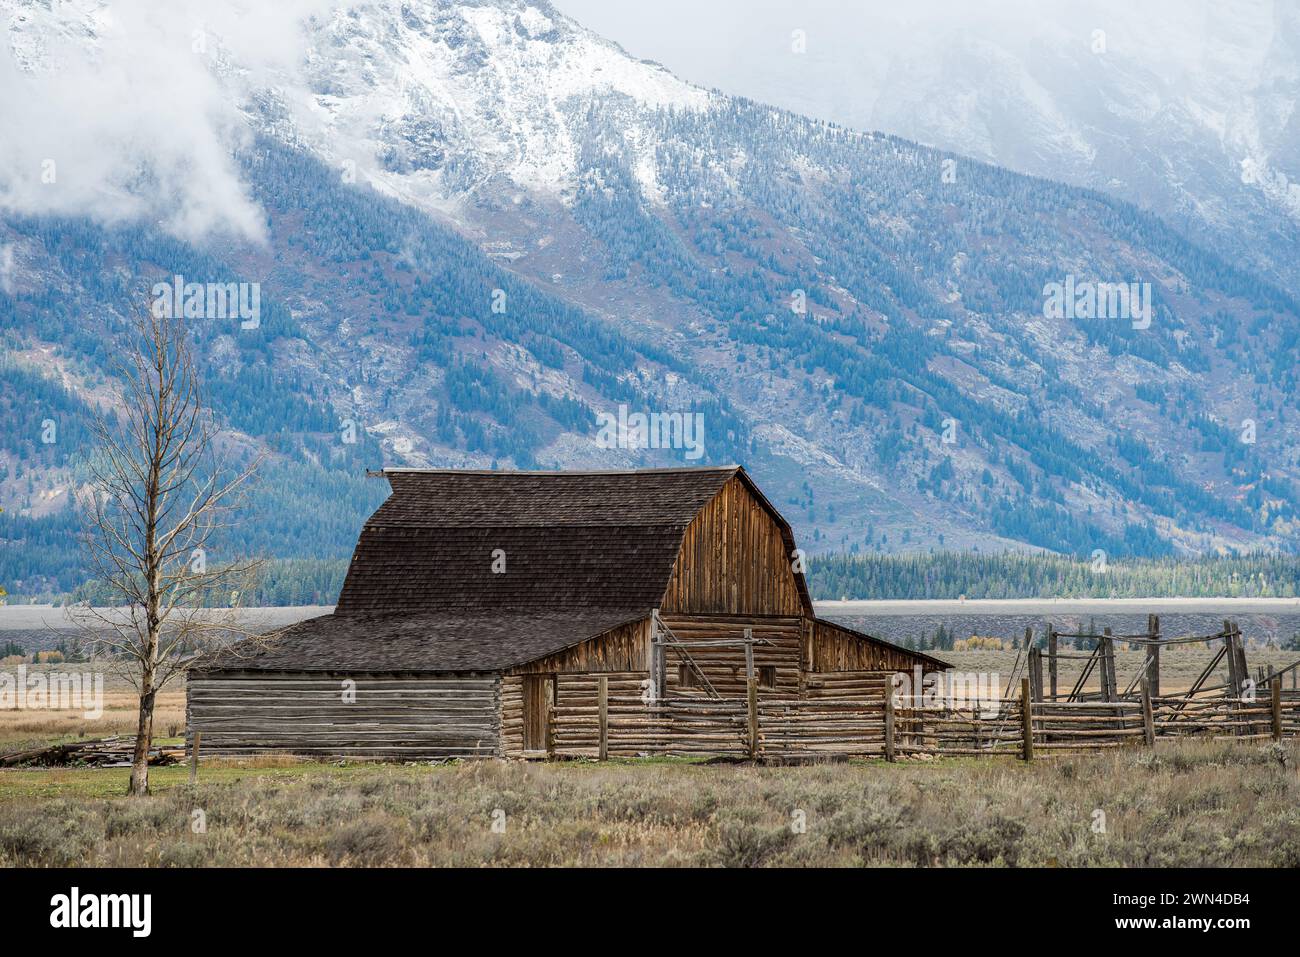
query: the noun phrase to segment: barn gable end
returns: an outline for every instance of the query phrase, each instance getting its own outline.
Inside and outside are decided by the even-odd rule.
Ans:
[[[740,472],[728,480],[699,511],[684,531],[671,578],[659,605],[664,613],[715,615],[761,615],[794,616],[811,612],[811,603],[802,574],[794,573],[794,538],[788,526]]]

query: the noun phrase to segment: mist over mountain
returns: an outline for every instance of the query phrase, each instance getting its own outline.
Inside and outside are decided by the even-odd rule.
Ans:
[[[799,112],[865,130],[880,130],[1031,174],[1106,191],[1159,214],[1191,239],[1229,253],[1258,272],[1295,289],[1300,277],[1300,8],[1288,0],[1000,0],[992,5],[933,0],[900,5],[814,0],[798,4],[728,0],[707,5],[670,0],[653,8],[582,0],[560,0],[559,6],[627,44],[633,53],[662,60],[691,79]]]
[[[596,468],[740,461],[755,474],[813,551],[977,547],[1152,555],[1297,546],[1296,356],[1300,311],[1279,269],[1111,196],[697,87],[593,34],[546,3],[316,2],[285,6],[254,30],[236,29],[238,6],[0,0],[0,77],[13,94],[0,100],[0,538],[0,576],[12,592],[79,582],[68,495],[85,477],[89,416],[111,404],[113,354],[126,317],[158,283],[257,284],[261,314],[251,328],[232,317],[195,319],[195,336],[231,460],[269,451],[254,508],[228,547],[287,557],[341,557],[383,492],[363,471],[383,465]],[[600,423],[641,413],[700,422],[702,442],[661,449],[605,440]]]

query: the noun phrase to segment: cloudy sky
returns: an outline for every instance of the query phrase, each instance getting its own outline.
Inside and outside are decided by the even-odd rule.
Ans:
[[[1295,95],[1261,103],[1243,96],[1279,71],[1291,75],[1300,56],[1300,0],[930,0],[842,0],[656,0],[652,3],[552,0],[559,9],[638,56],[659,61],[687,80],[864,129],[878,129],[1043,175],[1089,181],[1037,145],[1065,141],[1067,157],[1086,164],[1098,142],[1075,132],[1095,126],[1111,140],[1127,140],[1132,131],[1116,131],[1109,118],[1134,113],[1141,124],[1170,99],[1181,101],[1212,136],[1231,137],[1236,116],[1241,153],[1268,155],[1267,135],[1285,127]],[[305,53],[298,18],[333,9],[345,0],[82,0],[50,5],[0,0],[0,22],[10,22],[9,42],[0,45],[0,207],[29,213],[87,211],[107,218],[151,214],[180,237],[219,231],[257,239],[262,218],[240,181],[229,147],[247,135],[228,87],[234,82],[256,89],[265,76],[296,68]],[[1104,31],[1115,68],[1100,81],[1079,68],[1097,31]],[[241,72],[214,70],[215,53],[195,31],[196,22],[209,25]],[[99,37],[94,62],[77,53],[88,29]],[[45,56],[64,65],[30,74],[23,68]],[[1289,140],[1271,149],[1277,157],[1296,154]],[[1274,26],[1287,8],[1292,21],[1284,34]],[[142,167],[156,180],[140,190]],[[1274,35],[1289,37],[1280,58]]]
[[[551,0],[557,8],[640,57],[657,60],[689,80],[824,118],[870,127],[877,117],[877,99],[897,72],[917,72],[916,62],[957,39],[1039,59],[1090,46],[1096,30],[1104,31],[1110,49],[1176,88],[1202,81],[1235,83],[1250,79],[1273,34],[1275,0],[999,0],[972,4],[966,0],[859,0],[658,0],[654,3],[611,3],[606,0]],[[792,34],[801,29],[807,45],[802,55],[792,52]],[[1222,43],[1234,51],[1230,60],[1216,60],[1213,54]]]
[[[212,66],[218,47],[216,36],[243,69],[242,80],[252,88],[270,71],[296,64],[303,55],[304,37],[297,23],[303,15],[328,9],[332,0],[282,0],[272,5],[253,0],[121,0],[105,7],[93,0],[64,4],[21,6],[13,0],[0,0],[0,21],[14,24],[0,51],[0,208],[23,213],[90,214],[105,220],[150,216],[174,234],[189,239],[215,231],[257,240],[263,233],[263,214],[249,198],[230,149],[247,138],[247,127]],[[86,32],[93,29],[98,38],[93,56],[87,56]],[[148,188],[141,188],[142,170],[147,170]],[[195,26],[207,23],[211,36]]]

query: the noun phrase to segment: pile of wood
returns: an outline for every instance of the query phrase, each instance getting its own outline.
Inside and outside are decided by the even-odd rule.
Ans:
[[[136,742],[133,737],[116,736],[106,738],[61,744],[0,755],[0,768],[26,765],[45,766],[67,766],[74,765],[100,767],[130,767]],[[181,763],[185,757],[184,748],[179,746],[155,747],[149,751],[149,764],[155,766]]]

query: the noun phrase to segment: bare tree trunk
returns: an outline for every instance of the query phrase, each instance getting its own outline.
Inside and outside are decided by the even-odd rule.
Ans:
[[[139,702],[137,730],[128,793],[132,795],[145,795],[149,792],[148,767],[148,758],[152,739],[155,695],[152,668],[149,673],[142,676],[141,692]]]
[[[203,614],[206,607],[257,568],[257,563],[229,563],[209,570],[206,555],[213,533],[228,526],[224,519],[243,502],[241,490],[261,459],[231,476],[219,477],[212,446],[217,428],[202,406],[195,365],[184,326],[177,317],[144,308],[135,327],[136,340],[120,370],[122,385],[120,408],[96,421],[97,448],[91,462],[92,488],[82,498],[86,546],[95,578],[113,597],[106,612],[86,604],[75,616],[91,647],[122,668],[139,693],[137,730],[127,794],[147,795],[156,696],[185,666],[192,655],[221,648],[232,642],[226,624]]]

